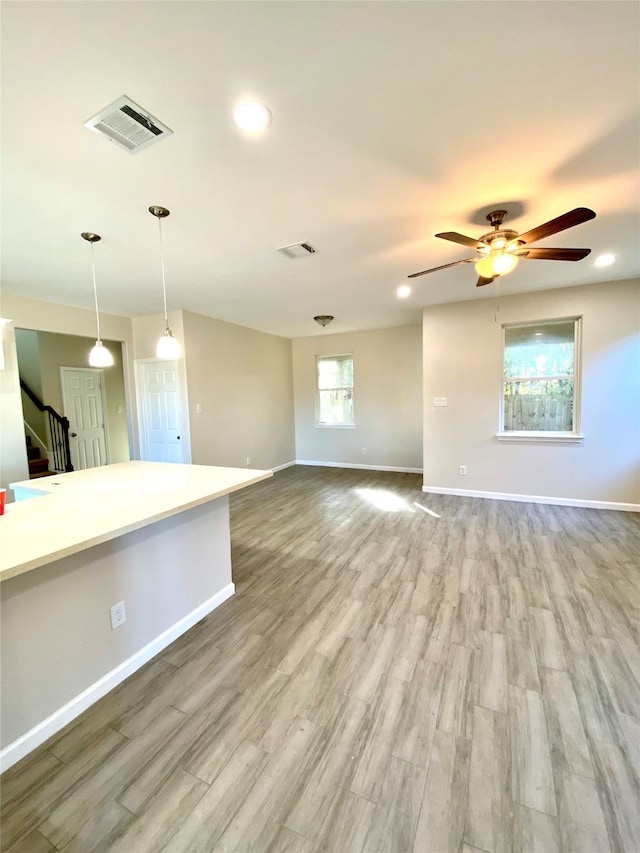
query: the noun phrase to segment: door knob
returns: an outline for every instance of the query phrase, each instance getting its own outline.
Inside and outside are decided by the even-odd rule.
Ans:
[[[70,437],[77,437],[77,433],[75,432],[71,432],[70,435]]]
[[[177,440],[181,440],[179,439],[181,438],[179,434],[177,437]]]

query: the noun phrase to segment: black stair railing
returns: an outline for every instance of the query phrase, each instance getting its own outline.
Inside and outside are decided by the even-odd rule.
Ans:
[[[69,437],[69,420],[50,406],[43,404],[25,382],[20,378],[20,387],[28,397],[40,411],[46,413],[48,421],[49,432],[52,448],[54,470],[62,472],[70,472],[74,470],[71,460]]]

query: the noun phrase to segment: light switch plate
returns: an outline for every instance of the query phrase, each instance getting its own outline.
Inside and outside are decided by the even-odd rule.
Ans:
[[[434,407],[447,407],[448,405],[448,398],[446,397],[434,397],[433,402]]]

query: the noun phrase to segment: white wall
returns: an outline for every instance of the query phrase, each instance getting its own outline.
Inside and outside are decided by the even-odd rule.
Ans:
[[[0,487],[8,488],[9,483],[24,480],[29,478],[18,369],[15,330],[11,322],[0,326],[4,356],[4,370],[0,370]],[[9,490],[6,497],[8,501],[12,500],[12,494]]]
[[[40,401],[43,401],[38,332],[22,329],[16,329],[15,333],[20,379],[23,380]],[[45,416],[32,401],[25,392],[21,390],[21,395],[24,420],[44,445],[47,445],[47,432],[45,422]]]
[[[42,400],[42,384],[38,332],[24,329],[16,328],[15,332],[20,371],[20,376],[39,399]]]
[[[640,502],[640,280],[630,280],[501,298],[498,323],[494,322],[496,302],[492,299],[449,304],[425,309],[423,317],[424,381],[424,482],[426,487],[633,504]],[[501,395],[502,353],[501,324],[582,316],[582,406],[581,431],[586,438],[579,444],[503,441],[496,439]],[[433,408],[435,396],[448,396],[448,408]],[[467,465],[467,476],[459,476],[459,465]]]
[[[326,334],[293,340],[296,446],[296,458],[301,461],[325,462],[422,471],[422,339],[420,325],[371,331],[336,334]],[[355,428],[316,427],[316,356],[353,353],[354,363],[354,398]]]
[[[184,312],[184,333],[193,463],[247,468],[247,457],[252,458],[248,467],[267,469],[291,462],[295,460],[291,340],[189,312]],[[197,403],[202,407],[201,414],[196,413]]]

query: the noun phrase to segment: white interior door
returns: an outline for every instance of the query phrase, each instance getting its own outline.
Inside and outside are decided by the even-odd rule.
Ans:
[[[183,443],[181,434],[182,426],[177,366],[175,361],[158,360],[153,362],[140,362],[139,367],[141,416],[141,459],[148,461],[184,463]]]
[[[108,459],[105,424],[102,370],[75,368],[61,368],[61,379],[63,396],[64,412],[70,423],[69,437],[71,460],[74,470],[80,470],[107,465]]]

